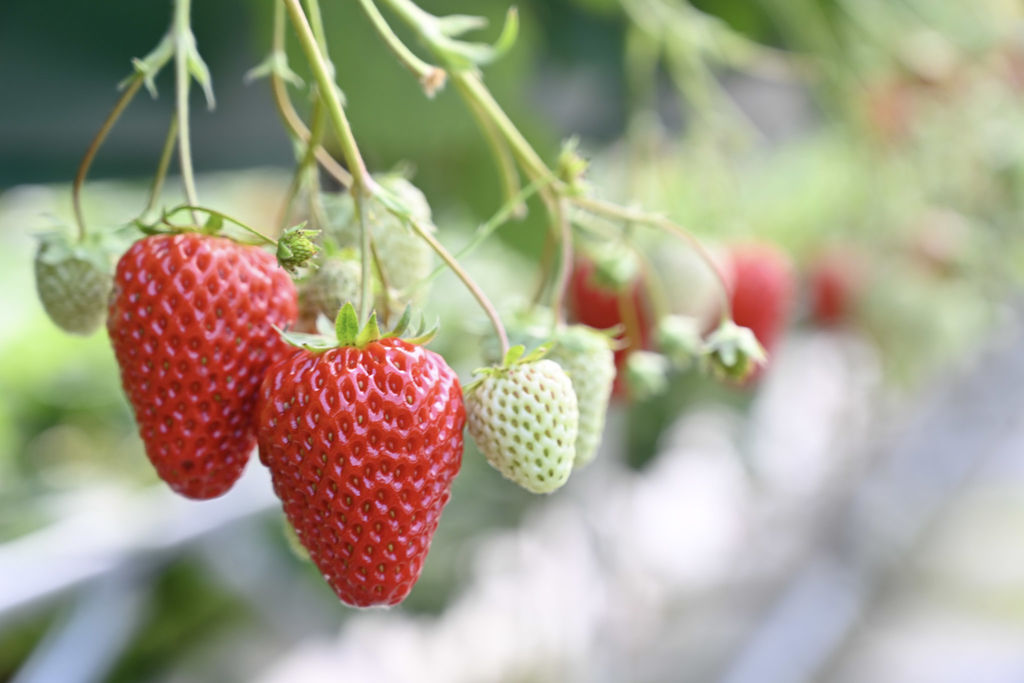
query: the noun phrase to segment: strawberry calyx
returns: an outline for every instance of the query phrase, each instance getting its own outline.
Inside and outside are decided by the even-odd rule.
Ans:
[[[278,329],[282,338],[291,345],[315,353],[322,353],[335,348],[352,347],[362,350],[372,343],[385,339],[397,338],[414,345],[425,345],[433,339],[437,332],[437,326],[427,329],[422,321],[414,332],[410,332],[412,320],[411,308],[407,307],[399,321],[391,331],[381,332],[376,312],[372,312],[366,324],[361,327],[355,308],[351,302],[347,302],[340,310],[332,328],[327,318],[322,315],[318,321],[318,334],[301,333]]]
[[[733,320],[727,320],[722,323],[718,329],[709,336],[704,345],[703,358],[713,374],[722,379],[741,383],[751,377],[756,370],[767,362],[767,352],[758,340],[751,329],[737,325]]]
[[[525,344],[520,344],[510,347],[503,358],[500,364],[478,368],[473,373],[475,378],[472,382],[464,386],[464,394],[469,394],[487,377],[503,374],[516,366],[528,364],[541,360],[549,353],[556,342],[548,341],[528,352]]]

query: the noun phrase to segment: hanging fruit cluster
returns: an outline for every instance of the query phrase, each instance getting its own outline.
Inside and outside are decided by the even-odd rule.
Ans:
[[[461,463],[465,428],[494,469],[532,493],[552,493],[597,455],[612,390],[627,397],[655,393],[673,368],[699,367],[739,385],[755,374],[786,317],[791,293],[786,267],[765,250],[736,253],[731,266],[718,266],[694,238],[667,219],[596,198],[583,180],[587,165],[570,142],[549,168],[485,88],[479,69],[509,49],[517,34],[517,15],[513,9],[493,46],[462,40],[461,35],[484,24],[474,16],[433,17],[409,0],[379,0],[424,43],[437,64],[427,62],[403,44],[373,0],[359,2],[387,45],[418,80],[427,97],[452,80],[492,142],[508,200],[459,256],[477,246],[537,195],[547,215],[552,251],[535,306],[507,328],[486,295],[443,245],[425,196],[404,177],[369,174],[343,108],[316,1],[276,0],[272,52],[250,76],[267,77],[297,152],[296,172],[278,228],[300,213],[307,222],[285,229],[277,241],[199,202],[190,152],[188,90],[194,79],[213,103],[210,75],[198,52],[189,24],[190,0],[176,0],[172,27],[153,52],[138,60],[117,104],[84,159],[72,191],[79,239],[48,236],[37,251],[36,270],[40,299],[57,326],[84,335],[105,323],[147,454],[160,477],[180,495],[204,500],[225,494],[239,477],[255,444],[298,540],[343,602],[357,606],[397,604],[414,586]],[[79,201],[82,184],[96,150],[133,96],[171,62],[176,74],[175,112],[146,211],[123,231],[88,232]],[[411,312],[429,298],[435,255],[454,272],[479,303],[493,324],[494,365],[481,369],[464,389],[443,357],[425,348],[435,332],[409,332]],[[636,227],[688,242],[720,284],[713,322],[669,313],[641,254],[624,239]],[[285,62],[285,27],[289,21],[313,75],[311,119],[306,125],[289,100],[288,84],[301,84]],[[161,190],[175,147],[187,204],[159,211]],[[320,188],[320,172],[331,174],[347,191],[331,195]],[[329,129],[343,155],[336,160],[322,144]],[[399,316],[391,332],[380,328]],[[577,231],[587,239],[574,248]]]

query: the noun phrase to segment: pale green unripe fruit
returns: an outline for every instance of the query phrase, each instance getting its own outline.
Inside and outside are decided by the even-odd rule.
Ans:
[[[608,336],[586,326],[574,325],[559,333],[556,343],[547,357],[560,365],[570,377],[577,399],[579,414],[579,424],[575,450],[574,467],[581,467],[591,462],[596,455],[603,434],[608,406],[613,387],[616,371],[614,356]]]
[[[573,467],[580,414],[572,382],[559,363],[545,359],[489,370],[476,386],[471,387],[466,397],[467,421],[469,432],[488,462],[506,477],[531,492],[540,494],[553,492],[567,482]]]

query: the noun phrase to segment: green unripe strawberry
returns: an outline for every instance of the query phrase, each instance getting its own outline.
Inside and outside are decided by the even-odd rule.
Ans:
[[[299,283],[299,327],[304,330],[315,331],[317,318],[323,314],[328,320],[334,320],[342,306],[348,302],[358,302],[360,294],[361,266],[358,261],[346,258],[332,257],[326,259],[320,264],[319,268]]]
[[[412,288],[427,278],[434,268],[434,254],[430,246],[380,201],[372,198],[365,201],[364,212],[384,278],[395,299],[402,303],[413,303],[420,300],[426,291],[412,292]],[[325,195],[324,205],[328,220],[325,233],[340,247],[360,249],[359,224],[351,194]],[[374,180],[427,231],[434,231],[430,208],[423,193],[401,175],[378,176]]]
[[[111,256],[109,251],[97,242],[72,244],[63,234],[53,233],[42,237],[34,262],[37,292],[44,309],[52,321],[63,330],[72,334],[89,335],[104,323],[109,295],[112,287]]]
[[[466,404],[469,432],[490,464],[506,477],[531,492],[540,494],[553,492],[567,482],[573,467],[579,420],[579,409],[571,380],[558,363],[547,359],[535,360],[536,354],[520,360],[524,347],[517,347],[510,351],[503,365],[478,371],[483,376],[467,389]]]
[[[573,325],[558,333],[556,342],[547,358],[558,363],[570,377],[577,399],[579,415],[578,435],[575,444],[574,467],[586,466],[595,457],[603,434],[607,410],[616,374],[614,354],[609,336],[584,325]]]

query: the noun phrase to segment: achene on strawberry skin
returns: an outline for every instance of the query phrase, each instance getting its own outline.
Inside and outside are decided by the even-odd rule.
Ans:
[[[108,331],[120,370],[123,387],[133,408],[146,453],[160,475],[177,493],[193,499],[210,499],[226,493],[240,476],[256,442],[253,416],[259,385],[267,367],[290,351],[274,329],[293,325],[297,316],[297,295],[294,285],[269,252],[223,238],[187,233],[149,236],[136,242],[118,262],[108,314]]]
[[[461,466],[466,416],[459,379],[440,356],[422,347],[396,338],[384,338],[359,347],[343,346],[318,353],[301,349],[271,368],[263,382],[258,410],[258,435],[261,461],[269,468],[276,494],[282,500],[285,514],[313,561],[342,602],[357,607],[398,604],[407,596],[418,578],[441,513],[450,496],[450,487]]]

